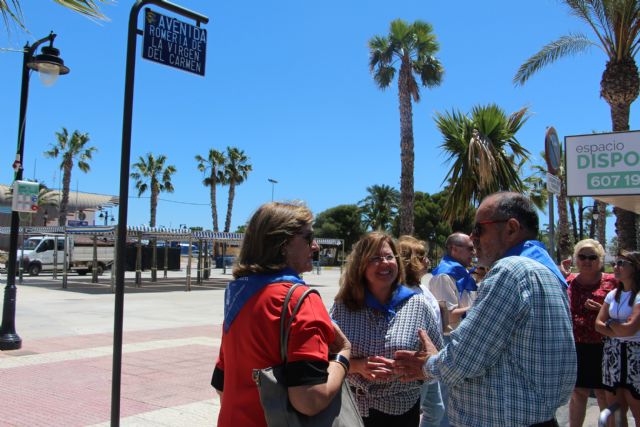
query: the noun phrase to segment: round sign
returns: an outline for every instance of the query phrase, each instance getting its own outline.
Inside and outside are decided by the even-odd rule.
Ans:
[[[545,157],[549,174],[550,173],[556,175],[560,169],[561,159],[561,148],[558,136],[556,131],[553,127],[549,127],[546,133],[545,138]]]

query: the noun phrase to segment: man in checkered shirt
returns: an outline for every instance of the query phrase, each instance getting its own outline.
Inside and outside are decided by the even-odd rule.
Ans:
[[[457,329],[451,333],[451,343],[438,353],[424,333],[420,333],[426,351],[415,353],[404,351],[395,352],[397,369],[407,380],[419,377],[436,378],[449,386],[449,420],[454,427],[475,426],[481,427],[556,426],[555,410],[567,402],[575,385],[576,363],[574,343],[566,290],[566,283],[541,243],[535,240],[538,233],[538,216],[530,200],[517,193],[496,193],[484,199],[476,213],[476,223],[471,235],[480,263],[491,268],[484,280],[475,303]]]

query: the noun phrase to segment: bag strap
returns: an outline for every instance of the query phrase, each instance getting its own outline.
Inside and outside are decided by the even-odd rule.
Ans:
[[[285,327],[286,310],[293,295],[295,289],[303,284],[295,283],[289,290],[285,298],[280,318],[280,352],[283,363],[286,363],[287,357],[286,358],[287,352],[290,329],[295,317],[301,306],[305,298],[311,293],[315,293],[319,295],[319,292],[315,289],[309,288],[301,295],[292,311],[291,316]]]

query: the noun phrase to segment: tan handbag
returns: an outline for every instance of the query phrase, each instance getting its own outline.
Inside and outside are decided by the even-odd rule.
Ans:
[[[268,427],[359,427],[364,425],[357,409],[356,403],[345,379],[340,389],[327,408],[314,416],[307,416],[298,412],[289,402],[287,386],[284,381],[284,373],[289,333],[292,322],[302,303],[309,293],[320,294],[314,289],[307,289],[301,296],[292,312],[291,317],[285,328],[285,312],[284,307],[288,307],[289,302],[294,291],[301,284],[294,284],[290,289],[285,298],[280,319],[280,352],[283,363],[277,366],[261,369],[254,369],[253,377],[258,387],[260,398]]]

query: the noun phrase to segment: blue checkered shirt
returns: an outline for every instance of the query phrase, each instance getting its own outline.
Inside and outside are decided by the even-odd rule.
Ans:
[[[567,402],[575,385],[576,373],[576,358],[572,328],[565,285],[542,264],[525,257],[511,256],[497,261],[483,281],[475,303],[457,329],[450,334],[452,342],[436,355],[429,358],[424,367],[424,373],[448,384],[449,390],[449,419],[452,425],[485,427],[500,426],[511,427],[526,426],[552,419],[558,407]]]

